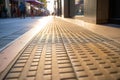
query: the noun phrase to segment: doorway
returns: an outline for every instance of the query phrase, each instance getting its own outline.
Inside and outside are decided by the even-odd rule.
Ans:
[[[110,9],[109,7],[110,10],[109,15],[109,22],[115,24],[120,24],[120,9],[119,11],[120,7],[120,0],[110,0],[110,6],[109,4]]]

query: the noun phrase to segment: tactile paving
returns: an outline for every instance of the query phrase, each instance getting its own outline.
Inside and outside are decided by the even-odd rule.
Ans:
[[[66,22],[57,18],[55,18],[45,26],[39,33],[30,43],[24,50],[11,68],[10,69],[5,76],[3,80],[120,80],[120,43],[118,43],[101,35],[99,35],[88,30],[82,28],[74,24]]]

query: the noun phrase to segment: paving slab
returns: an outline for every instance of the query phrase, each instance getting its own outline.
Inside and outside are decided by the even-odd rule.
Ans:
[[[54,18],[49,21],[29,43],[19,54],[20,54],[17,58],[17,59],[13,61],[12,65],[8,65],[10,66],[4,71],[0,77],[1,80],[52,80],[120,80],[120,43],[117,42],[104,36],[97,34],[91,31],[69,22],[67,22],[61,19],[57,18]]]
[[[68,22],[70,22],[74,24],[79,25],[79,26],[89,30],[93,32],[104,36],[110,38],[119,42],[120,42],[120,35],[119,37],[120,33],[120,25],[114,24],[94,24],[86,22],[82,20],[77,19],[63,18],[62,19]]]

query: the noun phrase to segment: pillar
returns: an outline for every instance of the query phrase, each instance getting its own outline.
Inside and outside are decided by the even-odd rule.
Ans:
[[[98,23],[107,23],[109,18],[109,0],[84,0],[84,20],[88,22],[100,24]]]
[[[68,0],[62,0],[62,17],[68,17]]]
[[[96,12],[97,16],[96,15],[97,19],[97,23],[99,24],[100,23],[108,23],[109,19],[109,0],[97,0],[97,14]]]
[[[75,13],[73,12],[75,12],[74,9],[74,2],[76,1],[72,0],[62,0],[62,17],[68,18],[73,17]]]
[[[11,11],[10,13],[11,9],[10,8],[11,4],[10,6],[10,1],[9,0],[5,0],[5,6],[7,9],[7,13],[10,18],[11,16]]]
[[[96,19],[97,13],[96,15],[97,11],[97,8],[96,10],[97,6],[97,0],[84,0],[84,20],[88,22],[95,23],[96,23]]]
[[[75,16],[75,0],[69,0],[69,17],[72,18]]]

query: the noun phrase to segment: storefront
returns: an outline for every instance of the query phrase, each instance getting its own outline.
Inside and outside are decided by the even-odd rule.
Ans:
[[[31,16],[31,10],[32,12],[33,14],[34,12],[34,16],[40,16],[41,11],[40,8],[42,4],[43,6],[43,3],[39,1],[35,0],[25,0],[26,4],[26,9],[27,7],[26,11],[27,9],[27,15],[30,16]]]
[[[40,10],[38,8],[40,8],[41,5],[43,5],[43,3],[37,0],[0,0],[0,18],[5,18],[5,17],[19,17],[20,16],[19,6],[20,2],[22,2],[25,3],[26,6],[26,16],[29,16],[30,15],[30,8],[32,4],[33,5],[36,12],[37,10]],[[37,7],[39,7],[37,8]]]
[[[5,0],[0,0],[0,18],[8,17],[5,15],[7,10],[5,6]]]
[[[110,8],[109,13],[110,11],[109,15],[109,19],[110,23],[113,23],[120,24],[120,9],[119,11],[120,7],[120,0],[110,0],[109,4],[110,2],[109,8],[110,6],[109,10]]]
[[[15,0],[0,0],[0,16],[1,18],[5,18],[13,16],[12,13],[13,13],[13,9],[17,8],[15,9],[17,9],[18,5],[18,2]]]
[[[75,0],[75,15],[80,16],[84,15],[84,0]]]

